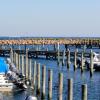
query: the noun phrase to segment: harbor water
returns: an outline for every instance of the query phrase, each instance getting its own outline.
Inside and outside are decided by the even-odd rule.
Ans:
[[[73,100],[81,100],[81,93],[82,95],[81,90],[82,92],[81,87],[82,84],[87,84],[88,94],[88,100],[100,100],[100,72],[98,71],[94,71],[93,76],[91,79],[90,76],[89,70],[86,70],[82,73],[84,74],[81,74],[81,70],[79,68],[74,71],[73,68],[73,62],[71,61],[72,62],[68,71],[67,66],[67,65],[62,66],[62,63],[60,63],[59,67],[56,60],[46,60],[45,58],[41,58],[42,57],[35,59],[36,58],[32,58],[32,62],[36,61],[38,64],[39,62],[42,68],[42,65],[46,65],[46,96],[45,100],[48,100],[48,78],[47,80],[48,74],[48,70],[51,69],[53,70],[53,96],[52,100],[58,100],[58,87],[59,83],[58,76],[59,72],[62,72],[63,74],[63,100],[67,100],[67,96],[68,92],[67,93],[68,88],[68,84],[67,83],[69,82],[67,82],[69,78],[72,78],[73,80]],[[36,95],[33,90],[29,88],[28,90],[24,91],[17,91],[10,93],[4,92],[3,94],[1,91],[0,95],[3,99],[4,100],[25,100],[25,97],[29,95]],[[48,48],[48,50],[53,50],[53,46],[51,45],[48,45],[44,46],[45,49]],[[61,45],[60,48],[60,50],[64,50],[65,49],[64,45]],[[93,49],[93,51],[98,52],[100,51],[100,49]],[[30,48],[31,49],[36,47],[34,46],[29,46],[26,48]],[[70,48],[71,51],[75,51],[75,48],[71,47],[73,48]],[[90,51],[90,49],[89,49],[85,51]],[[79,49],[80,51],[84,49]],[[22,48],[24,47],[19,47]],[[42,78],[41,81],[42,83]],[[42,71],[41,72],[42,74]]]

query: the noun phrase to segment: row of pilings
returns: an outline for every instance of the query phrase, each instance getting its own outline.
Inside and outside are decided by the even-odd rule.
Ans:
[[[36,94],[41,96],[42,99],[44,99],[46,95],[46,89],[45,91],[46,85],[46,76],[48,79],[48,100],[51,100],[52,99],[52,95],[53,87],[52,88],[53,74],[55,74],[52,69],[49,69],[48,71],[48,75],[46,75],[46,66],[44,65],[40,66],[42,65],[40,63],[36,63],[36,61],[34,61],[33,65],[32,63],[32,59],[29,59],[28,56],[28,49],[26,49],[26,53],[25,55],[21,55],[15,52],[13,52],[12,48],[11,50],[10,57],[11,59],[15,64],[18,70],[21,71],[22,74],[25,74],[26,80],[29,80],[31,83],[32,88],[33,86],[33,90],[36,90]],[[58,46],[58,51],[57,62],[59,66],[62,62],[62,66],[66,64],[68,70],[69,68],[70,70],[71,59],[70,52],[69,48],[67,51],[67,55],[66,57],[65,55],[65,50],[63,51],[62,60],[61,59],[59,53],[59,43]],[[63,83],[64,79],[63,77],[63,73],[59,73],[58,78],[59,81],[58,100],[63,100]],[[68,91],[66,95],[67,95],[68,99],[69,100],[73,100],[73,79],[68,79]],[[81,87],[82,95],[81,93],[82,100],[87,100],[87,84],[82,84],[82,89]],[[93,73],[93,53],[91,49],[90,56],[90,77],[92,77]],[[80,70],[81,68],[81,73],[83,73],[86,68],[84,66],[84,52],[81,53],[81,58],[80,63],[81,61]],[[73,68],[75,72],[78,67],[77,58],[77,54],[78,50],[75,50],[74,57],[74,64]],[[41,78],[42,80],[42,85],[41,82]],[[42,66],[42,71],[41,69]],[[65,60],[65,56],[66,58]]]

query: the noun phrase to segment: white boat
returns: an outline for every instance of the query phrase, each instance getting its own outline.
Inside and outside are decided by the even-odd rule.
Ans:
[[[27,86],[22,82],[24,81],[21,81],[19,76],[17,75],[16,74],[16,73],[10,70],[10,66],[8,66],[9,64],[9,62],[7,66],[7,64],[5,60],[6,59],[0,58],[0,91],[14,91],[23,90],[27,88]]]
[[[93,68],[96,70],[100,70],[100,54],[93,52]],[[86,64],[89,69],[90,69],[90,58],[86,58],[85,64]]]
[[[11,82],[8,80],[4,73],[0,73],[0,91],[13,91],[13,90],[16,86]]]

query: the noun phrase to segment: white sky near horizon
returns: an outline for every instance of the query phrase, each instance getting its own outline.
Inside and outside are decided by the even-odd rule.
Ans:
[[[100,0],[0,0],[0,36],[19,36],[17,37],[24,36],[31,36],[36,37],[45,36],[51,37],[49,36],[56,37],[56,36],[63,37],[78,37],[76,36],[83,37],[100,37]]]

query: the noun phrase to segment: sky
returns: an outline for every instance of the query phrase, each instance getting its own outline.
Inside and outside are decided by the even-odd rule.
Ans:
[[[16,36],[20,37],[25,36],[42,37],[46,36],[51,37],[75,37],[79,36],[80,37],[86,37],[90,36],[95,37],[100,37],[100,0],[0,0],[0,36]]]

